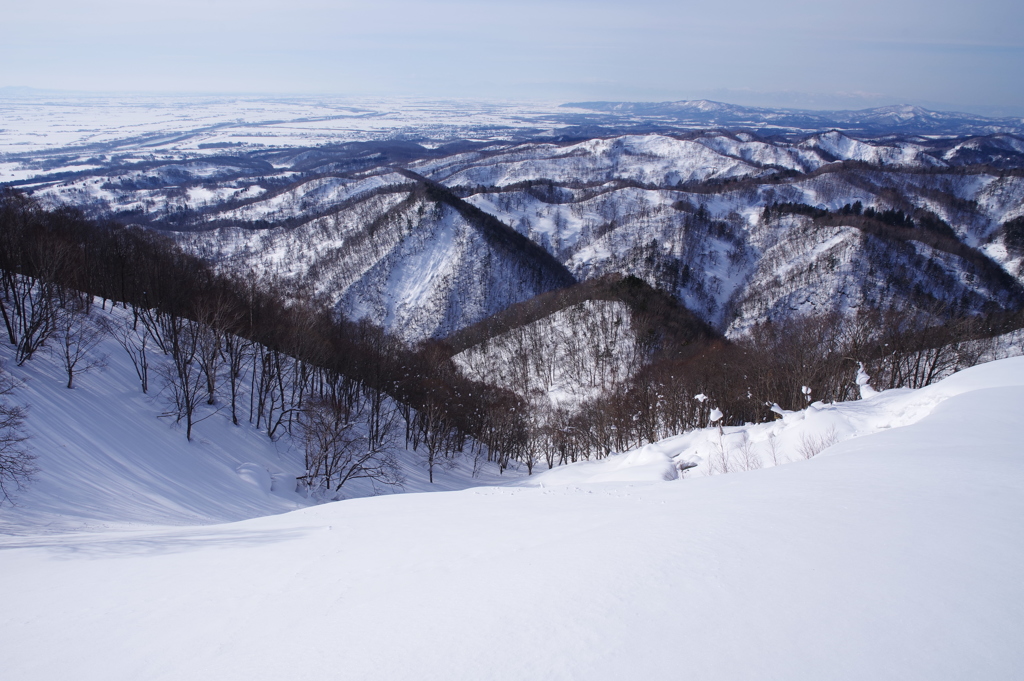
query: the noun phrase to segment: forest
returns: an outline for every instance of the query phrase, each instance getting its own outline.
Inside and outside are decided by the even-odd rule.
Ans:
[[[810,402],[856,399],[860,370],[876,388],[921,387],[980,360],[989,338],[1022,326],[1021,314],[965,316],[947,307],[862,309],[851,315],[833,311],[758,322],[740,339],[727,340],[683,307],[674,297],[633,277],[608,276],[546,293],[447,338],[408,343],[366,320],[351,321],[325,300],[268,285],[264,279],[220,272],[155,231],[87,217],[72,207],[47,211],[23,193],[7,188],[0,197],[0,314],[17,363],[29,362],[44,347],[60,356],[69,387],[97,361],[91,352],[100,336],[113,337],[133,362],[142,392],[159,394],[189,439],[201,405],[219,405],[236,424],[246,419],[273,440],[287,433],[305,447],[308,489],[328,494],[356,477],[397,483],[396,451],[403,448],[418,452],[430,473],[459,457],[473,457],[475,466],[553,466],[610,455],[710,424],[714,412],[727,425],[772,420],[779,409],[798,410]],[[531,387],[530,377],[564,371],[552,362],[585,364],[588,351],[598,367],[622,367],[603,377],[599,390],[569,403],[555,404]],[[605,333],[594,324],[623,325],[624,316],[586,317],[583,331],[551,340],[538,321],[597,300],[623,306],[631,339],[596,351],[587,344]],[[0,478],[12,485],[32,475],[31,458],[21,444],[19,407],[9,399],[16,386],[4,382]],[[500,342],[517,333],[515,348],[469,375],[458,354]],[[889,229],[920,231],[910,216],[862,215]],[[520,388],[496,379],[492,372],[513,367],[525,378]],[[94,313],[97,306],[122,311],[101,324]],[[770,213],[802,212],[801,206],[774,205]]]

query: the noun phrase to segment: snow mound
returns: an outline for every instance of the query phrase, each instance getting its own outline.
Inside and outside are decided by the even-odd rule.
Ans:
[[[244,463],[235,470],[240,478],[253,485],[258,489],[268,494],[272,492],[273,484],[271,473],[264,467],[254,463]]]
[[[779,419],[770,423],[695,430],[600,460],[579,462],[542,471],[515,484],[530,487],[622,482],[657,482],[677,479],[681,473],[684,477],[698,477],[760,469],[832,454],[834,446],[844,441],[916,423],[928,416],[949,399],[973,391],[997,387],[1024,386],[1024,357],[1015,357],[973,367],[920,390],[904,389],[877,391],[870,387],[868,376],[861,371],[858,378],[864,398],[858,401],[830,404],[815,402],[799,412],[772,407]],[[717,407],[710,412],[712,422],[722,417]]]
[[[518,482],[519,486],[540,487],[594,483],[623,482],[657,482],[677,479],[678,475],[676,465],[662,443],[655,443],[630,452],[614,455],[598,461],[588,461],[560,466],[540,473]]]

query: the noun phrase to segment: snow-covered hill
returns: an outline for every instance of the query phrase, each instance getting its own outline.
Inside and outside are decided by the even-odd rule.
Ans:
[[[627,304],[617,301],[588,300],[558,311],[532,323],[516,327],[456,354],[453,359],[462,372],[472,379],[506,387],[540,407],[575,405],[598,396],[629,380],[642,363],[642,356]]]
[[[664,130],[577,137],[565,134],[502,136],[494,131],[443,140],[425,117],[418,143],[392,137],[303,146],[290,137],[272,137],[267,147],[229,145],[220,126],[177,136],[157,153],[134,151],[100,157],[71,173],[37,157],[39,176],[18,181],[46,206],[76,205],[91,213],[168,231],[188,250],[218,262],[224,269],[267,277],[283,288],[322,296],[352,317],[367,317],[410,340],[443,337],[539,293],[611,273],[633,275],[672,294],[717,329],[734,336],[765,319],[837,308],[843,311],[892,305],[954,308],[964,313],[1017,309],[1024,300],[1024,252],[1008,234],[1007,223],[1024,215],[1024,141],[1012,131],[994,130],[970,138],[856,132],[819,125],[795,135],[776,130]],[[609,115],[630,117],[652,112],[738,116],[743,109],[709,101],[660,105],[596,106]],[[916,109],[890,108],[868,112],[844,112],[840,119],[912,126],[915,120],[947,125],[957,118]],[[914,230],[898,231],[838,212],[858,204],[862,209],[914,219]],[[766,208],[779,204],[804,204],[804,209],[767,219]],[[529,240],[495,242],[494,234],[511,229]],[[426,190],[441,185],[457,196],[440,199]],[[279,103],[259,115],[292,110]],[[490,217],[471,216],[460,200]]]
[[[792,465],[726,475],[658,481],[618,459],[619,472],[596,483],[593,468],[572,465],[535,479],[536,485],[356,499],[225,525],[53,534],[42,528],[0,540],[0,569],[11,585],[0,618],[5,678],[14,681],[60,679],[279,679],[314,665],[320,673],[371,679],[676,679],[686,675],[706,679],[1012,679],[1024,670],[1019,640],[1024,634],[1024,589],[1017,573],[1024,555],[1018,519],[1024,514],[1024,454],[1019,445],[1019,414],[1024,405],[1024,358],[976,366],[923,391],[888,393],[836,408],[866,432]]]
[[[167,414],[171,407],[156,365],[166,359],[154,357],[150,393],[142,394],[134,368],[123,348],[107,337],[89,356],[104,359],[104,366],[76,377],[74,390],[66,389],[67,377],[57,357],[43,350],[21,367],[15,366],[13,349],[5,343],[0,344],[0,362],[22,384],[11,399],[27,407],[26,430],[39,473],[32,482],[14,495],[14,504],[0,505],[0,533],[56,533],[77,530],[125,529],[142,525],[201,525],[228,522],[294,510],[316,503],[296,480],[305,473],[302,445],[283,432],[274,440],[244,419],[232,426],[230,410],[222,403],[201,406],[191,443],[182,428]],[[344,498],[393,493],[459,489],[518,476],[514,468],[499,476],[496,466],[475,466],[471,459],[457,460],[453,467],[436,467],[434,484],[429,483],[421,452],[401,450],[397,458],[404,481],[400,486],[383,485],[369,480],[352,480],[339,493]],[[100,319],[130,315],[122,310],[102,311],[97,308],[91,314]]]

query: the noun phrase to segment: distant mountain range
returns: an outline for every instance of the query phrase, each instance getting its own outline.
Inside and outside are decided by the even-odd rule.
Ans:
[[[161,154],[164,158],[53,158],[59,165],[18,183],[47,206],[75,204],[91,214],[171,232],[185,249],[233,271],[263,273],[283,289],[316,292],[354,318],[369,318],[412,341],[445,337],[540,294],[606,276],[632,276],[673,296],[715,330],[735,337],[760,321],[820,310],[905,306],[954,308],[969,313],[1018,310],[1024,303],[1024,138],[1009,133],[925,139],[905,134],[881,139],[833,131],[786,138],[761,132],[689,132],[626,134],[578,141],[493,142],[432,149],[409,142],[373,142],[312,148],[206,147]],[[729,106],[695,103],[688,110],[733,114]]]
[[[561,107],[605,113],[619,119],[625,117],[652,123],[659,122],[689,127],[750,128],[765,131],[804,132],[834,129],[858,134],[879,135],[895,134],[952,136],[1003,133],[1024,134],[1024,118],[991,118],[965,113],[931,111],[918,106],[898,105],[856,110],[825,111],[748,107],[706,100],[683,100],[667,102],[614,102],[602,101],[566,103]]]
[[[371,118],[335,103],[249,101],[245,120],[237,120],[238,101],[139,100],[141,112],[115,101],[45,110],[65,123],[57,127],[32,104],[11,109],[35,122],[28,126],[13,116],[0,164],[0,179],[51,207],[74,205],[95,216],[169,232],[184,249],[238,273],[259,273],[280,290],[310,293],[329,301],[350,317],[370,319],[411,341],[445,338],[539,295],[607,277],[632,277],[671,296],[717,332],[736,337],[759,322],[829,309],[852,315],[862,308],[914,307],[971,313],[1016,311],[1024,307],[1024,134],[1024,122],[901,107],[825,112],[749,108],[703,100],[660,103],[583,102],[538,112],[473,108],[374,109]],[[171,124],[152,122],[172,110],[189,114]],[[594,305],[587,313],[615,317],[613,307]],[[140,124],[104,126],[106,118]],[[572,319],[550,322],[570,330]]]

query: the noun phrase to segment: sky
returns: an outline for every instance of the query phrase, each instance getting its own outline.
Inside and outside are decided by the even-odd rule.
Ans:
[[[657,0],[510,0],[503,2],[483,0],[180,0],[173,2],[145,0],[0,0],[0,63],[4,64],[0,85],[84,91],[193,92],[365,95],[560,101],[599,100],[658,101],[704,97],[746,105],[845,108],[904,103],[998,115],[1024,115],[1024,2],[1011,0],[861,0],[855,3],[826,0],[733,0],[719,3]]]

